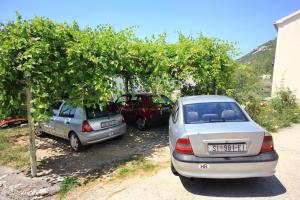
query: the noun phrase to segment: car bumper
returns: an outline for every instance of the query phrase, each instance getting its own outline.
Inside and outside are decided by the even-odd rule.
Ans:
[[[125,123],[122,124],[118,126],[109,128],[102,130],[94,131],[87,133],[81,133],[79,134],[79,138],[82,144],[83,145],[87,145],[99,142],[110,139],[116,137],[117,137],[126,133],[127,128]]]
[[[263,153],[256,156],[239,157],[221,158],[201,158],[191,155],[184,155],[174,152],[172,158],[172,162],[174,167],[179,174],[186,177],[192,178],[218,178],[222,179],[231,178],[238,178],[261,177],[266,177],[274,175],[278,159],[278,154],[274,150],[273,152]]]

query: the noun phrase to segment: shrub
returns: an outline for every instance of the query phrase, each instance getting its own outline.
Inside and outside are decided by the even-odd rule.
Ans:
[[[256,114],[256,108],[250,108],[250,112],[248,111],[251,117],[257,122],[269,131],[276,131],[277,129],[290,126],[293,123],[300,123],[300,114],[299,116],[300,111],[299,106],[297,103],[295,95],[293,94],[291,90],[287,88],[288,89],[281,88],[277,93],[275,97],[265,104],[261,104],[259,111]]]
[[[256,118],[256,117],[261,111],[263,105],[261,97],[253,93],[247,96],[247,101],[246,99],[243,103],[242,101],[242,105],[244,105],[245,109],[251,117]]]
[[[297,107],[296,97],[289,88],[285,89],[281,88],[276,94],[276,98],[275,96],[271,101],[271,105],[275,110],[282,111],[288,108],[292,108],[293,109]]]

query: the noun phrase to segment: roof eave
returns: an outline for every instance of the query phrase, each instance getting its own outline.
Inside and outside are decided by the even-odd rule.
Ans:
[[[276,22],[273,24],[277,32],[278,32],[278,23]]]
[[[282,24],[289,20],[290,19],[300,15],[300,10],[298,10],[294,12],[276,21],[275,21],[274,25],[276,30],[278,31],[278,27]]]

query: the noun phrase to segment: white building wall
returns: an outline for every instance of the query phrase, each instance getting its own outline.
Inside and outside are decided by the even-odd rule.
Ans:
[[[273,97],[276,92],[281,86],[285,87],[289,87],[291,90],[295,92],[297,99],[300,99],[300,15],[291,18],[287,20],[280,24],[277,24],[278,30],[275,59],[273,76],[272,91]]]

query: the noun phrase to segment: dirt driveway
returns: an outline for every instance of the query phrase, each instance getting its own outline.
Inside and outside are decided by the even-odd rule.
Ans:
[[[245,199],[299,199],[300,195],[300,152],[299,148],[300,138],[300,124],[281,130],[277,133],[273,134],[275,142],[275,147],[278,152],[280,157],[275,176],[266,178],[239,179],[233,180],[208,180],[202,179],[191,181],[189,179],[173,176],[168,168],[163,169],[153,176],[147,177],[136,177],[121,181],[105,184],[97,184],[78,191],[69,197],[71,199],[83,199],[87,200],[96,199],[145,199],[220,199],[230,199],[238,197]]]
[[[168,145],[168,134],[167,127],[159,127],[151,129],[147,131],[140,131],[133,127],[129,126],[126,134],[121,138],[117,138],[89,146],[85,151],[78,153],[72,152],[67,141],[53,136],[47,135],[44,137],[37,137],[36,141],[38,166],[38,177],[34,178],[30,178],[28,172],[24,174],[24,170],[19,170],[9,167],[0,165],[0,200],[5,199],[9,200],[20,199],[39,199],[46,196],[50,196],[58,192],[61,183],[66,177],[75,176],[79,178],[80,183],[87,183],[101,176],[102,179],[108,178],[115,170],[119,163],[130,160],[135,160],[151,156],[158,154],[158,150]],[[26,134],[27,129],[18,129],[20,133],[13,141],[15,146],[22,147],[27,147],[28,136]],[[60,199],[57,195],[53,199]],[[6,135],[12,132],[5,132]],[[167,161],[169,157],[166,153]]]
[[[123,137],[114,139],[96,144],[90,146],[82,152],[78,153],[73,153],[70,149],[68,141],[48,135],[37,140],[37,157],[40,162],[39,171],[43,171],[48,174],[58,175],[63,177],[70,176],[76,176],[80,178],[84,178],[86,180],[98,177],[114,170],[118,162],[130,159],[137,156],[141,157],[145,157],[150,155],[158,149],[168,145],[168,134],[167,127],[159,127],[144,131],[140,131],[133,127],[129,126],[127,132]]]

